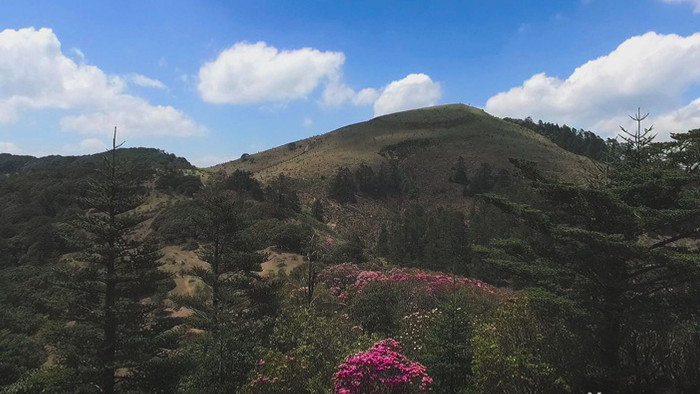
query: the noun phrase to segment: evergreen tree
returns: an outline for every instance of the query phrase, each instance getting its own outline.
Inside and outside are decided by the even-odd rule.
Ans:
[[[168,283],[168,275],[159,270],[157,249],[154,243],[141,239],[136,233],[136,226],[144,220],[143,216],[133,212],[144,200],[144,190],[126,167],[120,161],[115,128],[113,144],[97,174],[90,182],[86,201],[89,211],[78,223],[78,233],[81,237],[81,251],[74,260],[64,263],[58,272],[59,286],[63,289],[56,301],[63,307],[65,319],[70,322],[49,335],[49,341],[56,349],[60,367],[70,371],[76,391],[92,392],[99,387],[100,392],[111,393],[117,391],[146,392],[156,377],[151,374],[159,361],[166,357],[167,331],[174,322],[167,317],[159,301]]]
[[[615,163],[606,183],[583,186],[563,183],[544,178],[525,163],[513,161],[530,180],[545,202],[543,208],[515,203],[497,195],[481,196],[503,210],[519,217],[533,231],[527,239],[507,239],[494,242],[488,262],[500,269],[505,280],[516,287],[539,287],[570,301],[585,315],[585,327],[592,335],[598,354],[588,371],[580,371],[580,375],[587,375],[592,388],[610,393],[621,390],[654,391],[653,385],[645,387],[640,383],[645,379],[652,383],[670,382],[678,388],[684,383],[672,374],[658,376],[653,372],[636,369],[624,349],[636,333],[667,329],[682,316],[697,325],[698,302],[691,297],[693,284],[699,277],[700,256],[676,241],[697,239],[700,219],[700,199],[697,192],[698,179],[680,169],[681,165],[671,160],[659,160],[666,155],[641,154],[660,151],[660,147],[650,143],[639,127],[639,138],[624,141],[622,148],[628,153]],[[629,382],[637,374],[637,385],[632,388]],[[674,352],[669,349],[665,357],[671,358]],[[680,144],[674,147],[679,150],[688,149]]]
[[[352,172],[346,167],[339,167],[335,175],[331,179],[328,190],[328,197],[341,203],[354,202],[356,201],[355,197],[355,193],[357,189]]]
[[[459,156],[455,164],[451,169],[452,173],[448,181],[455,183],[460,184],[466,186],[469,182],[466,171],[466,167],[465,160],[462,156]]]
[[[251,314],[265,303],[256,306],[250,293],[255,289],[256,273],[261,270],[262,256],[241,243],[239,235],[248,225],[248,202],[240,194],[224,189],[219,183],[205,186],[197,200],[201,210],[196,226],[203,248],[201,252],[202,259],[208,263],[210,267],[192,270],[191,274],[198,276],[211,290],[209,294],[180,300],[197,311],[189,321],[193,329],[201,330],[202,334],[190,343],[189,352],[195,369],[181,380],[181,389],[186,392],[199,392],[220,393],[235,392],[245,381],[248,371],[254,367],[256,339],[264,330]]]
[[[311,214],[314,218],[320,222],[324,222],[324,213],[323,206],[320,200],[318,198],[314,200],[314,201],[311,208]]]
[[[302,211],[299,199],[295,191],[292,189],[290,179],[282,174],[281,174],[272,180],[265,190],[266,198],[271,207],[271,212],[273,216],[279,219],[284,219]]]

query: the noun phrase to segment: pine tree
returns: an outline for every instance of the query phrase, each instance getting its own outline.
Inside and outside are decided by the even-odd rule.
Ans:
[[[299,199],[296,193],[292,188],[290,179],[282,174],[281,174],[272,180],[265,190],[266,198],[271,207],[272,215],[280,220],[291,216],[301,211],[301,207]]]
[[[315,199],[311,207],[311,214],[314,218],[320,222],[325,222],[323,206],[319,198]]]
[[[328,189],[328,197],[341,203],[356,202],[355,194],[357,187],[355,183],[353,175],[349,168],[345,167],[341,167],[337,169],[336,173],[331,180]]]
[[[697,191],[698,179],[683,171],[679,163],[661,158],[670,156],[664,153],[655,156],[649,152],[660,152],[660,147],[650,142],[640,127],[634,138],[625,141],[622,147],[627,154],[614,165],[605,186],[567,184],[544,178],[524,163],[514,162],[529,178],[545,203],[540,209],[528,205],[518,204],[496,195],[481,196],[496,206],[520,218],[533,232],[528,239],[505,239],[494,242],[488,260],[494,267],[498,267],[507,282],[516,287],[539,287],[574,303],[586,316],[585,324],[580,322],[591,334],[599,353],[591,362],[599,373],[586,376],[596,389],[611,392],[631,388],[625,386],[636,374],[639,390],[644,379],[679,379],[671,374],[662,377],[645,375],[649,371],[640,371],[623,351],[633,340],[635,333],[662,332],[672,325],[663,319],[689,319],[697,324],[697,300],[692,301],[693,282],[699,279],[700,256],[677,241],[698,239],[700,216],[700,199]],[[683,150],[688,148],[678,143],[673,149]]]
[[[206,186],[199,194],[197,200],[200,210],[194,232],[200,235],[200,242],[204,245],[201,254],[202,259],[209,264],[208,268],[191,270],[190,274],[199,277],[210,290],[209,295],[179,300],[196,311],[190,321],[190,326],[203,333],[191,343],[189,350],[194,368],[193,372],[182,379],[181,389],[187,392],[199,392],[222,393],[235,392],[245,381],[248,371],[254,367],[256,339],[264,331],[250,314],[258,305],[251,300],[250,292],[256,289],[252,284],[256,279],[256,273],[261,270],[262,256],[241,244],[240,233],[247,227],[249,220],[247,216],[248,201],[239,194],[225,189],[219,183]]]
[[[147,388],[155,377],[150,374],[165,354],[167,331],[172,324],[159,300],[169,282],[168,275],[159,270],[157,246],[152,241],[142,239],[136,232],[137,226],[145,218],[134,211],[144,200],[144,189],[120,160],[115,129],[112,148],[104,158],[103,164],[90,182],[86,202],[88,209],[86,216],[80,219],[77,225],[82,247],[75,260],[67,262],[57,271],[59,286],[65,291],[58,295],[58,302],[63,304],[67,324],[55,332],[53,338],[60,365],[73,373],[77,390],[94,391],[97,386],[101,392],[110,393],[117,391],[148,392]]]

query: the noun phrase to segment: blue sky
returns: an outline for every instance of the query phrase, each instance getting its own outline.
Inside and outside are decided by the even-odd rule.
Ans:
[[[203,167],[324,132],[385,113],[429,105],[460,102],[480,107],[495,115],[541,119],[594,130],[604,136],[613,136],[619,124],[627,125],[626,115],[640,106],[651,114],[660,138],[700,125],[700,0],[442,1],[137,1],[3,0],[0,10],[0,151],[35,155],[95,153],[107,147],[112,126],[117,125],[127,146],[153,146],[184,157]]]

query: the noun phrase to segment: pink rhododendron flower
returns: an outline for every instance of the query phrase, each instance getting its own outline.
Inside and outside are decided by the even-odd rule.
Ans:
[[[334,377],[334,393],[360,394],[407,393],[429,391],[432,381],[423,365],[412,361],[400,353],[401,344],[393,339],[386,339],[376,343],[368,350],[346,358],[344,363],[340,365]]]

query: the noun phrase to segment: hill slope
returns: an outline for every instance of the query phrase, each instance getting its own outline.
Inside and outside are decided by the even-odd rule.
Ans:
[[[458,156],[464,156],[468,167],[487,162],[498,167],[507,165],[509,156],[538,162],[542,170],[568,177],[580,175],[582,157],[567,152],[545,138],[525,128],[492,116],[479,109],[459,104],[453,104],[407,111],[378,117],[368,121],[347,126],[325,134],[298,141],[213,167],[231,172],[236,169],[251,171],[264,180],[282,173],[294,178],[312,179],[331,175],[338,166],[353,167],[363,162],[369,165],[377,165],[389,155],[425,166],[425,171],[438,170],[449,170]],[[406,146],[403,152],[400,146],[391,152],[393,146],[407,141],[415,141],[417,146]]]
[[[562,179],[575,181],[583,178],[591,160],[566,151],[542,136],[528,129],[492,116],[477,108],[459,104],[453,104],[407,111],[378,117],[368,121],[347,126],[325,134],[294,142],[213,167],[209,170],[231,173],[237,169],[251,171],[264,182],[282,173],[295,180],[303,200],[308,204],[315,199],[321,199],[331,225],[337,225],[339,230],[359,231],[371,235],[376,235],[377,223],[387,220],[396,207],[406,201],[386,200],[378,201],[360,197],[355,205],[340,205],[325,198],[330,177],[342,166],[355,170],[362,162],[376,169],[384,162],[394,161],[412,185],[411,200],[429,207],[443,206],[466,212],[473,199],[463,197],[462,186],[449,182],[452,170],[459,157],[463,158],[468,176],[476,173],[484,163],[489,164],[495,173],[501,170],[512,170],[508,158],[515,158],[537,162],[538,168],[545,173]]]

